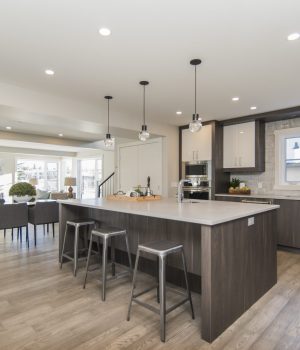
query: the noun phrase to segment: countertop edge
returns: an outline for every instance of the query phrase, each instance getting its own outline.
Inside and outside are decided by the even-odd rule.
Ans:
[[[75,200],[74,201],[70,200],[59,200],[56,202],[62,204],[85,207],[88,208],[119,212],[123,213],[143,216],[147,216],[164,219],[185,222],[193,223],[198,224],[209,226],[213,226],[232,221],[248,217],[266,212],[273,210],[276,210],[281,207],[278,205],[270,205],[269,209],[264,208],[264,209],[251,210],[247,215],[234,215],[229,218],[223,219],[214,220],[196,219],[185,217],[179,217],[175,214],[174,216],[169,214],[165,215],[161,215],[157,213],[150,214],[146,212],[137,211],[130,209],[132,210],[121,209],[119,208],[115,210],[111,208],[107,208],[103,206],[99,205],[95,205],[86,203],[81,203]]]

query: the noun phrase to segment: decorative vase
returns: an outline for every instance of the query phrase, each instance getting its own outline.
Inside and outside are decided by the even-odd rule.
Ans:
[[[24,196],[13,196],[13,201],[19,203],[29,202],[33,197],[28,195]]]

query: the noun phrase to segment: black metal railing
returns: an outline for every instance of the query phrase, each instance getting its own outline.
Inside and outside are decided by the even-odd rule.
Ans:
[[[106,179],[99,184],[98,189],[98,197],[100,198],[104,198],[114,193],[114,178],[115,172],[111,173]]]

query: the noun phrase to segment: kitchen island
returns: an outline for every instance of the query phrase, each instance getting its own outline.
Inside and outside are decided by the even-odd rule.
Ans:
[[[60,230],[59,255],[61,255],[62,244],[67,220],[90,217],[102,223],[121,227],[128,230],[131,252],[134,258],[139,243],[165,239],[183,244],[186,255],[191,289],[201,294],[201,337],[210,343],[215,339],[277,282],[276,237],[276,232],[273,228],[274,218],[278,205],[245,204],[217,201],[205,201],[177,203],[175,199],[164,199],[160,201],[148,202],[115,202],[99,199],[90,200],[60,200]],[[179,259],[172,258],[168,259],[167,280],[178,285],[183,285],[183,276]],[[116,257],[119,263],[127,264],[125,249],[122,242],[116,241],[115,246],[117,250]],[[155,261],[148,259],[143,259],[140,269],[151,274],[155,274],[156,268]],[[66,243],[71,249],[73,242],[67,239]]]

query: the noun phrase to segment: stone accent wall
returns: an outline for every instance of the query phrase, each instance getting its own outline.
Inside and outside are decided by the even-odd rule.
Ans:
[[[300,195],[300,191],[292,190],[275,190],[273,189],[275,181],[275,138],[274,131],[277,130],[291,128],[296,127],[300,127],[300,118],[297,118],[288,120],[266,123],[265,127],[266,129],[265,161],[266,161],[264,173],[248,174],[238,174],[232,173],[230,178],[237,177],[246,182],[246,185],[251,188],[253,194],[263,194],[267,193],[281,195]],[[262,188],[259,188],[259,183],[262,183]]]

